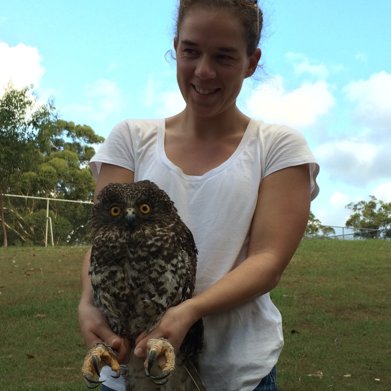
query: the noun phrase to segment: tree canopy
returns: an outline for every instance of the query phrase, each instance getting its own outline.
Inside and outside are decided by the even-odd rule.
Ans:
[[[43,240],[41,233],[46,217],[46,204],[37,201],[26,204],[26,200],[5,199],[4,194],[14,194],[71,200],[92,200],[94,189],[94,182],[87,164],[95,152],[94,145],[101,143],[104,139],[95,133],[91,127],[59,119],[52,102],[40,104],[31,87],[18,90],[9,85],[0,101],[0,202],[3,244],[7,246],[10,238],[10,244],[19,243],[29,243],[40,244]],[[69,226],[71,231],[75,231],[75,224],[84,225],[90,216],[81,212],[79,205],[57,205],[55,209],[51,208],[52,219],[62,230],[67,231],[64,227]],[[34,220],[41,221],[38,229],[31,224]],[[62,240],[70,240],[69,231]],[[11,234],[8,239],[7,230]]]
[[[378,199],[372,195],[368,201],[361,201],[354,203],[347,204],[347,208],[351,210],[352,214],[346,222],[346,226],[355,229],[356,231],[355,235],[364,238],[391,238],[391,204]]]
[[[323,225],[320,220],[316,218],[312,211],[310,213],[309,218],[306,229],[305,234],[306,237],[326,237],[335,234],[335,230],[332,227]]]

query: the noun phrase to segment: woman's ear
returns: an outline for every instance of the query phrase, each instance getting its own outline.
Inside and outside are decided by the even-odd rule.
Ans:
[[[259,62],[261,58],[262,53],[260,48],[257,48],[254,52],[249,58],[249,63],[246,74],[246,77],[251,77],[255,72],[257,68]]]
[[[176,36],[174,39],[174,46],[175,52],[177,50],[178,44],[178,39]]]

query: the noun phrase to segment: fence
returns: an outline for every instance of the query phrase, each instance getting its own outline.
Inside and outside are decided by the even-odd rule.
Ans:
[[[90,218],[92,202],[31,196],[25,196],[9,194],[4,194],[4,219],[7,231],[8,245],[45,245],[46,248],[50,242],[51,246],[58,244],[85,244],[88,240],[88,226]],[[0,238],[3,242],[3,232],[1,232]]]
[[[312,237],[322,238],[329,239],[351,240],[368,239],[374,238],[381,239],[389,239],[390,237],[389,233],[386,229],[354,228],[342,226],[327,226],[327,228],[332,228],[331,232],[324,233],[319,234],[310,236]]]
[[[92,205],[92,201],[80,201],[42,197],[16,195],[10,194],[3,194],[4,217],[9,245],[42,245],[46,246],[85,244],[89,243],[89,224]],[[348,240],[352,240],[372,238],[390,238],[390,232],[373,229],[356,229],[340,226],[327,226],[325,232],[316,233],[307,237],[318,238]],[[3,241],[3,232],[0,230],[0,246]]]

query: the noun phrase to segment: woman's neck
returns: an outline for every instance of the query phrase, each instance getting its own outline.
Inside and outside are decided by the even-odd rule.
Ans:
[[[238,147],[248,126],[250,119],[243,114],[238,109],[234,116],[224,116],[224,118],[195,118],[189,111],[185,110],[183,112],[173,117],[166,119],[164,143],[164,147],[167,158],[187,175],[202,175],[222,164],[230,158]]]
[[[187,136],[199,139],[208,139],[210,140],[222,138],[225,136],[231,136],[238,133],[244,133],[248,125],[250,118],[243,114],[236,106],[234,109],[217,117],[200,117],[195,115],[187,108],[180,113],[166,120],[166,126],[176,132],[186,133]]]

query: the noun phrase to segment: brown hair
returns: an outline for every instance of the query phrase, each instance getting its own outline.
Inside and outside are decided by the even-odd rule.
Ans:
[[[259,45],[263,26],[263,13],[258,4],[257,0],[180,0],[179,3],[178,13],[176,27],[176,36],[178,39],[180,29],[187,13],[193,6],[200,6],[214,8],[225,8],[232,9],[235,15],[240,19],[245,31],[245,37],[247,44],[247,54],[252,55]]]

